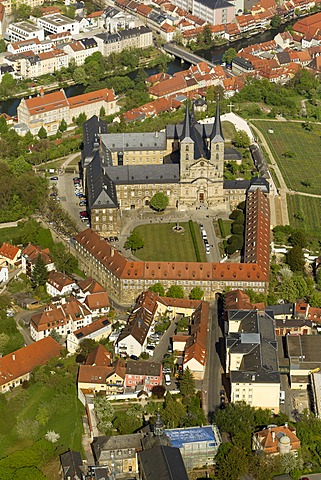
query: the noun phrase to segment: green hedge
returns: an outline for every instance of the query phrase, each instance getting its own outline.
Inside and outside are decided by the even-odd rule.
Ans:
[[[196,236],[194,226],[194,224],[192,220],[189,220],[188,224],[189,224],[190,231],[196,256],[197,262],[201,262],[201,256],[199,250]]]
[[[222,238],[226,238],[227,235],[225,230],[224,223],[222,219],[223,218],[219,218],[218,220],[218,224],[220,231],[221,236]]]

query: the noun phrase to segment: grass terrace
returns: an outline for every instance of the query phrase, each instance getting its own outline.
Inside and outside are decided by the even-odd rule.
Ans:
[[[321,198],[310,197],[298,195],[288,195],[287,200],[289,216],[290,225],[296,228],[304,230],[308,233],[314,237],[321,237]]]
[[[225,140],[231,140],[234,138],[236,130],[234,125],[231,122],[227,121],[223,121],[222,123],[222,127],[223,133]]]
[[[292,190],[315,194],[321,194],[321,164],[320,159],[321,137],[321,125],[312,124],[312,132],[303,128],[303,124],[296,122],[277,122],[257,120],[253,122],[260,130],[263,134],[270,147],[274,157],[278,164],[287,185]],[[274,133],[268,133],[268,130],[273,130]]]
[[[184,222],[178,224],[184,229],[184,233],[177,233],[172,230],[176,223],[158,224],[148,224],[137,227],[133,230],[138,232],[144,240],[145,244],[142,249],[136,251],[135,256],[144,261],[156,261],[197,262],[197,254],[196,249],[198,248],[201,262],[207,261],[203,241],[201,237],[199,225],[192,221],[194,229],[197,248],[195,248],[189,224]]]

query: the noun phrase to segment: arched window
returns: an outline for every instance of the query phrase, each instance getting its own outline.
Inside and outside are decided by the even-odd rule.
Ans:
[[[189,160],[189,156],[190,155],[186,154],[186,160]]]
[[[187,153],[189,150],[189,145],[186,145],[185,149]]]
[[[216,160],[219,160],[219,154],[216,154]]]
[[[216,144],[216,149],[218,152],[219,148],[219,144]]]

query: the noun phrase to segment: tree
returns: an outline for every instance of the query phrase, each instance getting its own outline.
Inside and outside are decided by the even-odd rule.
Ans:
[[[67,129],[67,121],[66,123],[65,119],[62,119],[60,124],[59,127],[59,131],[62,132],[66,131]]]
[[[31,13],[32,7],[26,4],[21,4],[17,6],[15,6],[13,7],[12,12],[14,19],[15,23],[17,21],[25,20],[29,19]]]
[[[170,393],[166,394],[165,399],[164,408],[161,415],[165,425],[166,425],[170,428],[175,428],[181,425],[183,419],[186,411],[186,407],[180,402],[176,401]]]
[[[4,40],[2,39],[0,39],[0,53],[2,53],[6,52],[6,44]]]
[[[279,15],[275,15],[271,20],[270,24],[273,29],[275,29],[279,28],[279,27],[281,23],[282,19]]]
[[[104,107],[102,106],[100,109],[99,116],[101,117],[105,117],[106,115],[106,111]]]
[[[80,343],[79,348],[77,353],[84,355],[86,357],[88,357],[86,356],[98,347],[98,346],[97,342],[95,340],[88,338],[86,338]]]
[[[73,80],[74,80],[76,84],[84,84],[86,80],[86,72],[84,68],[85,67],[80,66],[78,67],[76,67],[73,73]]]
[[[157,192],[152,198],[150,202],[150,204],[151,208],[157,211],[164,211],[168,205],[169,203],[169,198],[162,192]]]
[[[46,283],[48,279],[48,272],[42,256],[39,254],[37,258],[33,269],[31,275],[31,284],[33,288],[36,288],[41,286],[45,286]]]
[[[194,395],[195,393],[195,380],[191,371],[188,366],[184,371],[180,379],[179,385],[179,389],[181,393],[184,397],[190,397]]]
[[[0,95],[6,97],[10,97],[16,90],[17,84],[17,80],[13,78],[13,76],[9,73],[5,73],[2,78],[0,86]]]
[[[158,294],[160,296],[165,296],[165,290],[163,284],[159,282],[158,282],[153,285],[149,287],[149,290],[154,292]]]
[[[158,399],[163,398],[166,391],[165,387],[162,385],[155,385],[152,389],[151,391],[153,395],[157,397]]]
[[[174,298],[184,298],[184,288],[178,285],[172,285],[168,290],[166,294],[167,297]]]
[[[87,118],[86,114],[83,112],[81,113],[80,113],[78,117],[75,120],[76,125],[80,127],[81,127],[86,120]]]
[[[3,135],[7,133],[8,132],[8,128],[7,123],[4,117],[2,115],[0,118],[0,134]]]
[[[200,300],[202,299],[204,295],[204,291],[199,287],[193,287],[189,295],[189,299],[194,300]]]
[[[61,337],[58,333],[55,328],[53,329],[52,329],[49,335],[50,336],[56,341],[59,343],[61,339]]]
[[[55,265],[57,270],[67,274],[71,274],[74,272],[78,265],[77,259],[69,252],[63,243],[57,243],[52,247],[51,251],[52,259]]]
[[[286,257],[286,261],[289,266],[293,272],[304,272],[305,262],[305,261],[302,248],[300,245],[294,245],[290,251],[288,253]]]
[[[224,53],[222,57],[222,61],[229,65],[232,63],[233,59],[237,56],[237,52],[235,48],[228,48]]]
[[[236,147],[244,148],[248,148],[251,144],[251,141],[248,135],[245,131],[241,130],[237,130],[239,131],[236,131],[233,139],[232,142]]]
[[[306,248],[308,243],[307,236],[305,232],[301,230],[295,230],[290,236],[289,241],[292,246],[298,245],[302,248]]]
[[[245,451],[241,447],[232,445],[231,443],[223,443],[219,448],[217,455],[215,459],[216,465],[216,473],[218,480],[235,480],[239,479],[247,472],[248,466],[248,459]]]
[[[124,245],[125,249],[129,249],[133,252],[134,252],[144,247],[144,240],[138,232],[134,230],[128,237]]]
[[[212,44],[212,33],[210,25],[208,25],[208,24],[204,26],[202,34],[204,45],[205,43],[208,47],[209,46]]]
[[[44,127],[43,125],[39,130],[37,135],[39,135],[37,136],[41,139],[46,139],[47,137],[47,132],[45,128]]]
[[[59,439],[60,438],[60,434],[55,432],[56,431],[47,431],[47,433],[45,435],[46,440],[47,440],[52,443],[56,443]]]

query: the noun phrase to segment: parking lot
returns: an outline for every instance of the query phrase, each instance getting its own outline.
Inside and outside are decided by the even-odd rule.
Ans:
[[[60,200],[61,205],[69,214],[75,221],[78,229],[81,231],[87,228],[87,223],[80,220],[79,212],[86,210],[86,206],[79,206],[79,202],[84,199],[75,195],[75,188],[74,184],[73,179],[76,175],[71,173],[65,173],[58,176],[58,182],[50,182],[52,183],[56,183]]]

